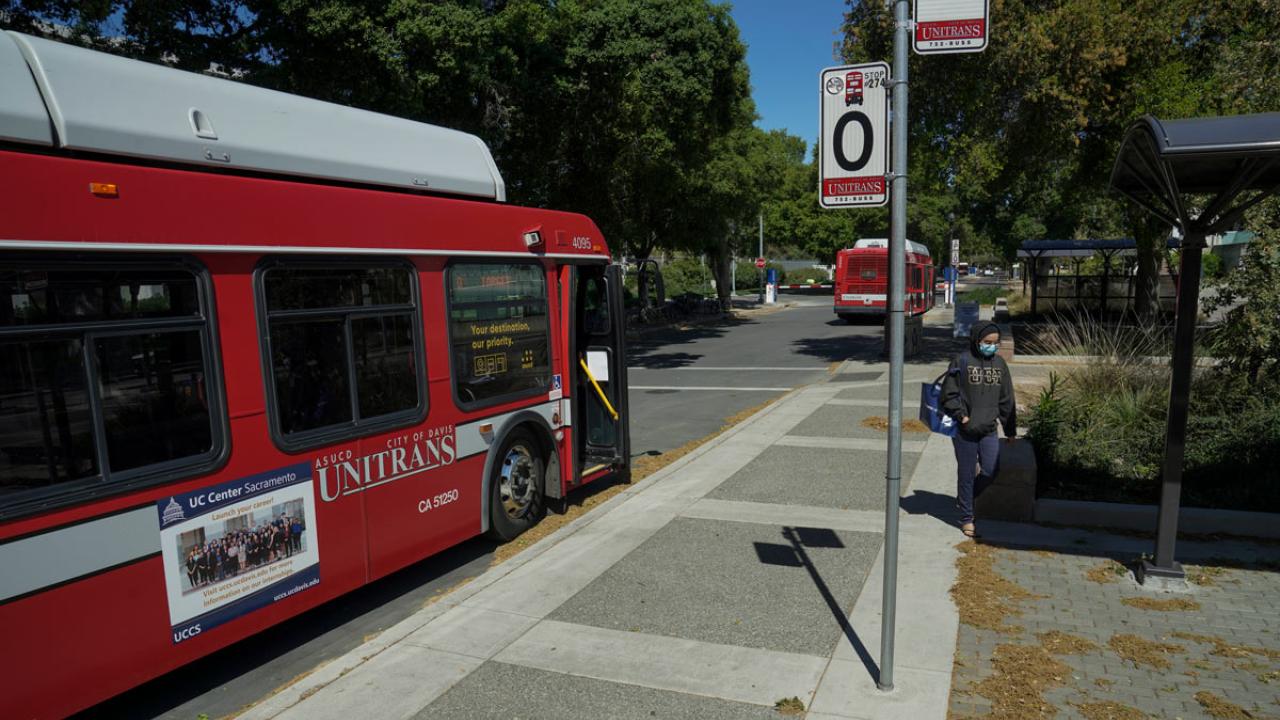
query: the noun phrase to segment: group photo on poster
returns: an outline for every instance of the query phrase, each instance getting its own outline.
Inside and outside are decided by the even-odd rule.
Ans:
[[[306,530],[302,499],[273,506],[264,512],[251,512],[182,533],[176,539],[181,566],[185,573],[184,593],[235,577],[249,570],[289,558],[306,550]]]

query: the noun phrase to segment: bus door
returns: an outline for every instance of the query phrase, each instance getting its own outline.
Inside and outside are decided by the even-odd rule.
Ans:
[[[621,266],[576,266],[574,284],[573,353],[571,375],[574,379],[572,390],[576,464],[576,480],[604,466],[628,463],[630,452],[625,344],[625,314],[623,309]]]

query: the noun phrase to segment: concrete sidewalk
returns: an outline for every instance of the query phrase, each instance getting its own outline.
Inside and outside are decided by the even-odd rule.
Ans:
[[[958,531],[951,525],[953,461],[949,441],[937,435],[905,434],[895,690],[877,691],[884,507],[885,434],[859,424],[867,416],[885,414],[886,373],[869,381],[865,362],[852,373],[795,391],[699,449],[451,594],[245,712],[242,718],[776,718],[775,702],[798,696],[813,718],[945,718],[959,619],[947,592],[954,579]],[[942,372],[937,363],[907,366],[904,415],[914,418],[919,385]]]

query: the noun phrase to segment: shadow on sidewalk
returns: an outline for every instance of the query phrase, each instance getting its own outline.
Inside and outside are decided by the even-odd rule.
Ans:
[[[807,553],[805,548],[845,548],[844,544],[834,531],[825,528],[785,527],[782,532],[790,545],[755,542],[753,546],[761,563],[786,567],[803,567],[808,573],[832,614],[869,674],[874,681],[879,682],[879,668],[849,622],[846,610],[842,608]]]

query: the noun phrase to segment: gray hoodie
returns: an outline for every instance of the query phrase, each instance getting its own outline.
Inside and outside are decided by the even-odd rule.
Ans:
[[[970,422],[961,426],[959,434],[966,439],[975,440],[995,432],[998,422],[1003,426],[1006,437],[1016,436],[1016,405],[1011,375],[1005,360],[997,355],[990,358],[983,356],[978,349],[979,339],[988,334],[1001,332],[995,323],[976,323],[971,330],[969,349],[952,360],[942,386],[941,397],[941,408],[958,423],[966,415]],[[962,356],[965,367],[961,373]]]

